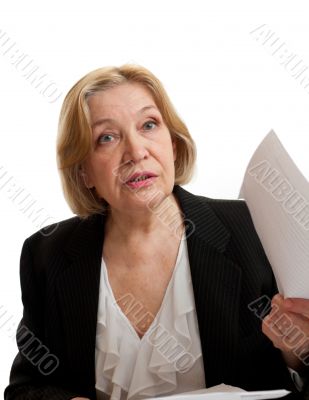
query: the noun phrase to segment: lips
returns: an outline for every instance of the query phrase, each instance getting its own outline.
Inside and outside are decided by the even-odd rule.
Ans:
[[[130,181],[134,181],[136,179],[144,176],[146,180],[148,178],[150,178],[158,176],[150,171],[140,171],[142,172],[137,172],[131,175],[125,183],[129,183]]]

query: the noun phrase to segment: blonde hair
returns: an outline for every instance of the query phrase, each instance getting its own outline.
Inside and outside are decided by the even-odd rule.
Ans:
[[[97,69],[87,74],[77,82],[68,92],[63,102],[59,119],[57,143],[57,163],[65,198],[72,211],[80,217],[85,218],[97,213],[103,213],[108,209],[106,201],[98,197],[94,188],[90,189],[85,185],[81,170],[82,164],[92,150],[92,135],[87,98],[96,92],[105,90],[124,83],[139,83],[149,90],[176,145],[177,157],[175,163],[175,184],[184,184],[189,182],[193,175],[196,157],[196,146],[186,126],[177,114],[161,82],[147,69],[138,65],[126,64],[119,67],[110,66]]]

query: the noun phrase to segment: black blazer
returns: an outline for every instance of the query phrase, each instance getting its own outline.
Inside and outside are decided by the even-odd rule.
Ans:
[[[74,217],[37,232],[25,240],[21,253],[20,274],[24,310],[17,334],[19,349],[11,370],[10,383],[5,392],[5,400],[20,399],[69,399],[75,396],[84,396],[95,400],[95,343],[101,260],[104,236],[105,215],[97,214],[84,220]],[[205,378],[207,387],[222,383],[238,386],[248,390],[257,390],[286,388],[294,391],[294,386],[280,353],[261,331],[261,319],[247,306],[262,296],[270,298],[278,291],[270,266],[254,228],[246,203],[240,200],[217,200],[195,195],[175,184],[173,191],[182,209],[187,226],[187,243],[205,371]]]

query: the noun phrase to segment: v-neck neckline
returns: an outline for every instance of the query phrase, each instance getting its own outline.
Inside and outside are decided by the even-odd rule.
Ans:
[[[164,295],[159,309],[156,315],[147,330],[142,337],[140,337],[130,321],[120,307],[115,299],[113,291],[109,281],[107,267],[104,259],[102,255],[102,266],[104,273],[105,279],[113,304],[121,317],[129,328],[136,340],[141,344],[144,338],[149,335],[156,323],[162,311],[171,287],[175,277],[176,271],[180,263],[180,259],[183,249],[185,238],[185,231],[184,231],[178,248],[178,252],[172,275],[170,279]]]

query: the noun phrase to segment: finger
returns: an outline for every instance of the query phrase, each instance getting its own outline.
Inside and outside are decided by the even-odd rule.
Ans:
[[[290,314],[283,312],[275,305],[270,313],[264,320],[264,324],[272,333],[278,337],[286,336],[289,332],[296,324],[300,325],[302,330],[305,330],[306,326],[308,328],[304,321],[295,314]]]
[[[277,295],[274,295],[271,302],[272,306],[275,304],[280,305],[283,301],[284,300],[283,296],[279,293],[275,294]]]
[[[308,353],[309,349],[309,343],[308,338],[300,327],[296,325],[292,325],[294,326],[289,330],[287,334],[282,337],[282,343],[285,349],[290,352],[294,350],[295,354],[299,354]]]
[[[308,319],[303,316],[303,315],[290,312],[286,312],[281,315],[285,315],[287,319],[289,319],[291,322],[291,330],[293,326],[294,327],[295,327],[302,332],[303,332],[304,336],[309,337],[309,324]]]
[[[296,350],[301,354],[308,353],[309,349],[309,341],[308,337],[304,334],[303,330],[299,328],[287,314],[280,314],[279,318],[277,317],[278,313],[276,316],[269,315],[263,319],[262,330],[265,335],[272,341],[274,346],[279,349],[286,352],[290,352]]]
[[[274,319],[279,317],[283,312],[282,307],[281,308],[279,303],[278,305],[278,301],[274,300],[272,303],[271,308],[271,312],[270,310],[269,317],[271,317],[274,321]]]
[[[274,346],[281,349],[285,347],[284,346],[282,340],[282,333],[274,323],[269,315],[264,318],[262,325],[262,332],[272,341]]]
[[[308,299],[298,298],[287,298],[282,302],[282,306],[288,311],[296,313],[301,314],[307,318],[309,318],[309,301]]]
[[[268,316],[264,318],[263,323],[264,330],[270,334],[267,336],[271,336],[272,339],[276,339],[276,341],[281,338],[288,332],[291,327],[292,324],[290,320],[286,320],[281,314],[280,317],[276,316],[268,315]]]

